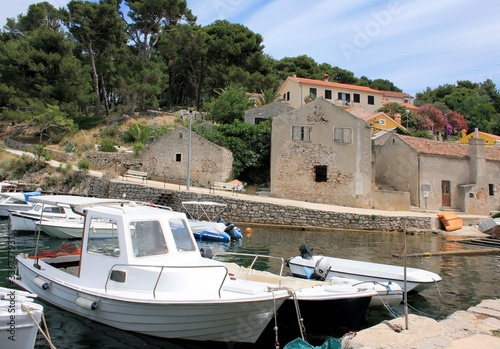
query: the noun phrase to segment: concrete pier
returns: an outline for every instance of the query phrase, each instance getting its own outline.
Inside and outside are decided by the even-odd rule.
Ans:
[[[342,348],[349,349],[470,349],[474,348],[489,349],[500,349],[500,299],[483,301],[478,305],[470,308],[466,311],[458,311],[441,321],[437,321],[427,317],[410,314],[408,318],[408,329],[406,329],[406,319],[402,317],[389,321],[385,321],[373,327],[358,332],[353,336],[344,336]]]

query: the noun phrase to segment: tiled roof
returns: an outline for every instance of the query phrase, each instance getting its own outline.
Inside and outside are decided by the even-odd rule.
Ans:
[[[402,92],[388,91],[382,90],[384,97],[402,98],[413,98],[413,97],[406,93]]]
[[[401,135],[397,135],[400,139],[421,154],[457,157],[469,157],[469,145],[455,142],[437,141],[421,138]],[[500,147],[485,147],[485,159],[496,161],[500,161]]]
[[[355,85],[338,83],[321,80],[310,79],[306,78],[292,77],[287,78],[301,83],[305,83],[313,85],[318,85],[338,88],[339,89],[343,89],[363,91],[365,92],[381,94],[383,91],[376,90],[368,87]]]
[[[419,108],[412,104],[403,102],[398,102],[386,100],[382,100],[382,105],[384,105],[384,106],[389,103],[397,103],[405,107],[410,110],[418,111],[419,109]]]

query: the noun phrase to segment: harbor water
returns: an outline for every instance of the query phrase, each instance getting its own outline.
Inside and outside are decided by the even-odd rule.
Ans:
[[[417,295],[408,295],[408,313],[426,316],[439,320],[444,318],[458,310],[464,310],[486,299],[500,298],[500,254],[479,254],[471,255],[449,254],[402,258],[406,247],[407,255],[418,253],[480,249],[480,247],[459,242],[455,239],[438,234],[405,235],[401,233],[341,231],[309,231],[252,227],[252,234],[245,234],[241,242],[227,244],[200,242],[199,246],[216,252],[232,252],[278,256],[286,259],[299,254],[299,246],[306,242],[313,250],[314,254],[361,260],[380,263],[403,265],[405,260],[407,266],[429,270],[440,275],[443,281]],[[276,346],[275,334],[270,326],[268,331],[257,344],[188,342],[180,340],[166,340],[118,330],[72,314],[40,301],[45,306],[45,317],[53,344],[57,349],[116,348],[191,348],[259,348]],[[34,233],[12,234],[8,228],[8,220],[0,220],[0,286],[9,286],[7,278],[15,272],[15,255],[20,252],[34,252],[36,237]],[[364,327],[368,327],[404,314],[404,308],[402,304],[396,309],[389,310],[384,308],[368,311]],[[278,341],[281,348],[290,340],[299,337],[301,333],[278,327]],[[315,333],[314,329],[307,326],[307,319],[303,319],[310,344],[318,345],[329,333]],[[41,235],[38,247],[45,249],[53,249],[58,247],[65,241]],[[35,348],[49,349],[49,343],[40,335]],[[262,263],[258,268],[271,270],[272,266]],[[324,317],[329,314],[317,314]]]

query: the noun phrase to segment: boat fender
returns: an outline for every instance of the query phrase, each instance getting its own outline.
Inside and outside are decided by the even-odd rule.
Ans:
[[[311,259],[313,255],[312,249],[306,244],[303,244],[299,246],[299,251],[303,259]]]
[[[314,275],[313,273],[314,278],[319,280],[324,281],[327,275],[330,268],[329,263],[329,261],[323,257],[316,262],[314,269]]]
[[[39,277],[35,277],[33,280],[33,283],[37,286],[41,288],[42,290],[46,290],[49,288],[50,284],[49,282]]]
[[[96,310],[98,307],[98,301],[92,300],[87,299],[82,297],[77,297],[76,300],[76,304],[81,307],[90,310]]]

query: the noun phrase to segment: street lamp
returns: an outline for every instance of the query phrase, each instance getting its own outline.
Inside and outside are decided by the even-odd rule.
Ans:
[[[192,124],[192,110],[193,109],[189,108],[189,124],[188,143],[187,163],[187,167],[186,186],[186,190],[190,191],[190,173],[191,153],[191,144]]]
[[[407,109],[406,110],[406,129],[408,132],[408,124],[410,111]]]

